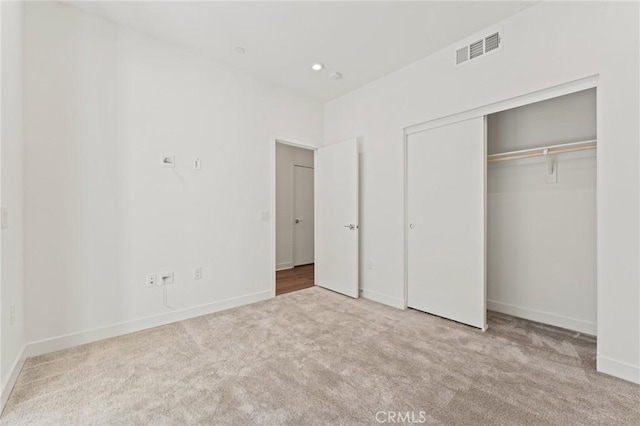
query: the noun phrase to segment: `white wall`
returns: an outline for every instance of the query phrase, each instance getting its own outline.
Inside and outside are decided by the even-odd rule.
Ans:
[[[402,304],[404,285],[403,128],[593,75],[599,74],[598,109],[598,129],[601,144],[598,151],[599,170],[598,195],[602,209],[598,212],[599,268],[598,345],[599,370],[640,382],[639,206],[640,184],[639,119],[639,58],[638,3],[563,3],[549,2],[534,6],[502,22],[504,33],[504,47],[502,51],[459,67],[453,65],[454,51],[452,46],[325,105],[325,140],[328,144],[358,136],[362,142],[361,205],[361,284],[364,294],[394,305]],[[370,260],[372,269],[362,267]]]
[[[34,344],[28,347],[31,354],[270,297],[272,293],[270,241],[271,226],[259,218],[271,208],[271,154],[275,137],[317,145],[322,143],[322,105],[312,100],[261,82],[238,71],[54,2],[26,4],[26,265],[27,339]],[[168,306],[163,305],[163,286],[147,287],[146,273],[174,271],[176,283],[168,288]],[[176,169],[159,167],[163,154],[176,155]],[[191,275],[195,266],[203,266],[203,280],[194,282]],[[193,157],[201,158],[202,170],[192,170]]]
[[[564,154],[557,156],[558,182],[550,184],[546,183],[546,158],[531,158],[489,164],[487,178],[487,305],[489,309],[594,335],[597,333],[596,320],[596,151],[578,153]],[[497,153],[563,143],[596,139],[596,89],[592,89],[489,115],[487,129],[488,153]]]
[[[302,165],[310,167],[314,167],[314,151],[280,143],[276,144],[276,269],[283,269],[293,267],[293,219],[293,178],[292,174],[294,165]]]
[[[2,54],[2,110],[1,154],[1,205],[8,209],[9,217],[7,228],[1,230],[1,253],[0,300],[1,326],[0,330],[1,362],[0,375],[2,383],[2,405],[6,400],[23,360],[22,355],[25,343],[24,322],[23,249],[23,98],[22,90],[23,30],[23,4],[19,2],[1,2],[1,19],[2,36],[1,50]],[[11,323],[11,304],[15,307],[14,323]]]

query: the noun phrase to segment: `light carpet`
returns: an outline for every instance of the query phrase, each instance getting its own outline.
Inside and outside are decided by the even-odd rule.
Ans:
[[[137,425],[156,424],[179,425],[247,425],[378,424],[399,418],[427,424],[468,425],[533,425],[640,424],[640,386],[595,372],[595,339],[492,312],[489,317],[489,330],[485,332],[412,310],[402,311],[362,299],[354,300],[316,287],[281,296],[275,299],[28,359],[2,416],[2,424]]]

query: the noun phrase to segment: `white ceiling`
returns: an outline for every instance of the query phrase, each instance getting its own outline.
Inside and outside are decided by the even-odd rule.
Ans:
[[[91,1],[87,2],[65,2],[90,13],[101,16],[120,24],[205,54],[219,61],[323,101],[333,99],[420,59],[530,6],[535,2],[312,2],[199,2],[179,1],[124,2]],[[310,66],[313,61],[321,61],[327,66],[320,72],[311,71]],[[344,75],[342,80],[329,80],[328,73],[338,71]],[[233,49],[241,45],[247,52],[240,56]]]

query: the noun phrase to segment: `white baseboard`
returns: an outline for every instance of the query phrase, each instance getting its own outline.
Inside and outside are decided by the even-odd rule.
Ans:
[[[491,301],[487,300],[487,309],[533,321],[551,325],[595,336],[597,332],[597,323],[579,320],[555,314],[522,307],[500,302]]]
[[[377,302],[383,304],[396,308],[405,310],[405,305],[404,300],[388,296],[371,290],[361,289],[360,291],[360,295],[362,298]]]
[[[276,264],[276,271],[285,270],[294,268],[293,262],[286,262],[282,263]]]
[[[120,323],[108,326],[60,336],[28,343],[26,347],[26,356],[31,357],[57,351],[84,344],[143,330],[213,313],[224,310],[273,298],[273,291],[269,290],[193,307]]]
[[[9,398],[15,384],[21,371],[26,359],[26,347],[23,347],[17,357],[12,367],[11,372],[8,378],[4,384],[3,382],[0,398],[0,414],[1,414]]]
[[[597,371],[606,374],[626,380],[640,385],[640,366],[619,361],[599,355],[597,357]]]

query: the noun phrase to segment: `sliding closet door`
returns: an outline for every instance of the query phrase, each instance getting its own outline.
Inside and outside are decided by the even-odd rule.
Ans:
[[[409,135],[407,143],[408,203],[408,306],[426,312],[484,329],[486,324],[485,289],[485,237],[486,137],[484,116]]]

